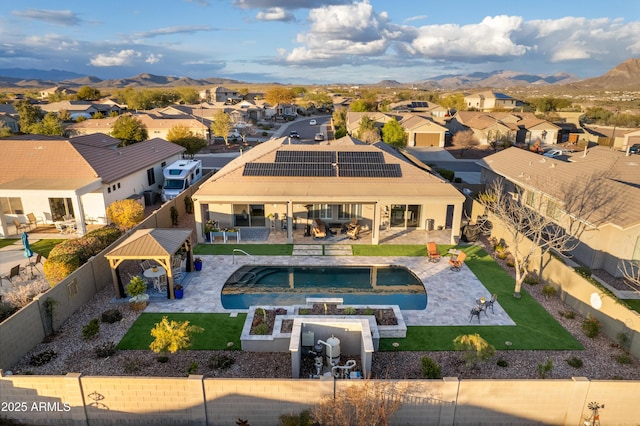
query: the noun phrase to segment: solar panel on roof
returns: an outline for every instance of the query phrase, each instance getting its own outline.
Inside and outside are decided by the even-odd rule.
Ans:
[[[276,151],[276,156],[275,163],[335,163],[336,153],[333,151],[302,151],[284,150]]]
[[[369,164],[347,163],[339,164],[338,169],[338,175],[341,177],[370,177],[391,178],[402,177],[401,169],[399,164]]]
[[[338,152],[338,164],[347,163],[365,163],[384,164],[384,155],[380,152],[366,152],[347,151],[343,152]]]
[[[321,164],[323,163],[265,163],[251,162],[244,165],[243,176],[269,176],[273,177],[277,176],[284,177],[331,177],[336,175],[335,168],[329,163]]]

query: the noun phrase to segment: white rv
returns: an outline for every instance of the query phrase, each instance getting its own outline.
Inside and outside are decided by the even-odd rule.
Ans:
[[[174,198],[184,190],[202,178],[202,165],[200,160],[179,160],[165,167],[163,171],[164,181],[161,194],[162,201],[165,202]]]

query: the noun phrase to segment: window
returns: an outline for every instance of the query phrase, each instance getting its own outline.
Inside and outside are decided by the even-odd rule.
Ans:
[[[2,209],[2,214],[24,214],[21,198],[17,197],[0,197],[0,205]]]
[[[547,201],[546,215],[551,218],[555,220],[559,219],[561,214],[561,211],[559,205],[556,201],[550,200]]]
[[[338,206],[338,219],[342,219],[361,218],[362,216],[362,204],[343,204]]]
[[[536,193],[533,191],[527,191],[526,193],[525,200],[525,204],[530,207],[534,207],[536,202]]]
[[[147,169],[147,173],[148,185],[150,186],[154,184],[155,184],[155,173],[154,168],[149,168],[151,169]]]
[[[314,219],[332,219],[331,205],[327,204],[314,204],[309,207],[308,212],[308,217]]]

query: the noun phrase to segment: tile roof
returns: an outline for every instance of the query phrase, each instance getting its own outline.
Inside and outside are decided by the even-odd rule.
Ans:
[[[585,156],[584,152],[569,154],[569,161],[548,158],[525,150],[513,147],[489,156],[478,162],[482,166],[523,187],[539,191],[559,200],[564,199],[566,189],[584,184],[593,174],[608,178],[601,182],[615,198],[612,202],[617,202],[621,207],[609,221],[618,226],[624,228],[640,224],[640,162],[617,151],[604,147],[598,147],[588,150]]]

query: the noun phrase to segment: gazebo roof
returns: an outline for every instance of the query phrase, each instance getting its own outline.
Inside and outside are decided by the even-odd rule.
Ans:
[[[152,259],[160,257],[172,256],[185,242],[190,239],[192,229],[165,229],[151,228],[136,231],[124,241],[104,256],[108,259],[114,258],[123,259]]]

